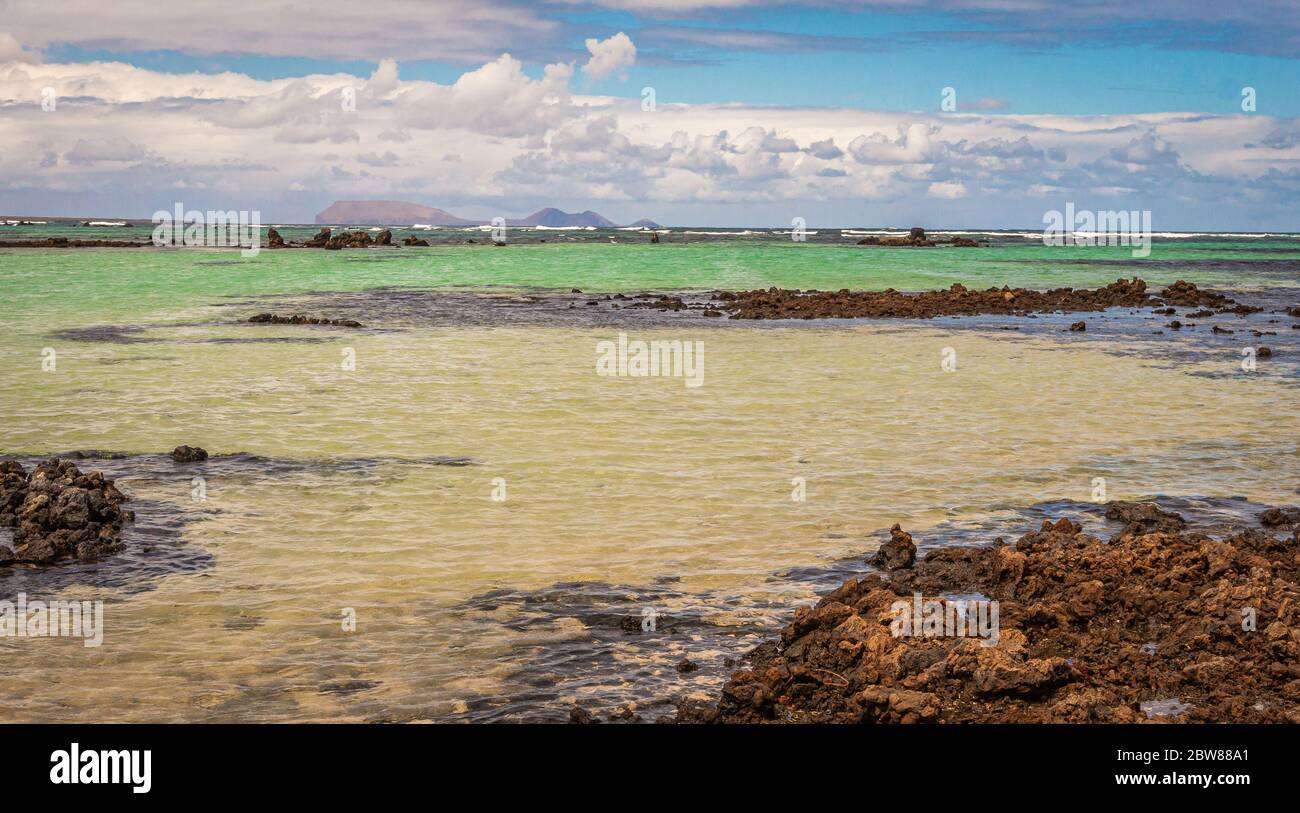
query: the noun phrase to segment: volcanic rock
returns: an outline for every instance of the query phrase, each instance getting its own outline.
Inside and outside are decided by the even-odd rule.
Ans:
[[[1300,565],[1294,542],[1251,528],[1217,538],[1184,530],[1182,517],[1146,504],[1115,502],[1107,512],[1132,528],[1109,542],[1086,533],[1068,518],[1048,522],[1014,542],[932,549],[912,568],[851,578],[811,607],[799,607],[778,640],[761,644],[748,655],[748,666],[733,672],[712,706],[685,701],[678,706],[677,722],[772,723],[874,722],[1131,723],[1146,720],[1140,705],[1170,698],[1181,699],[1179,722],[1300,723]],[[962,635],[943,628],[917,634],[896,624],[903,609],[922,599],[950,613],[953,594],[976,595],[999,606],[997,637]]]
[[[258,313],[248,319],[249,323],[270,324],[318,325],[359,328],[363,326],[359,321],[347,319],[331,319],[323,317],[310,317],[304,314],[294,314],[289,317],[271,313]]]
[[[133,512],[119,508],[128,498],[98,471],[83,473],[70,461],[51,458],[37,465],[30,474],[17,461],[0,461],[0,526],[13,528],[13,548],[0,545],[0,565],[12,562],[46,564],[65,559],[92,560],[121,550],[122,523],[135,520]]]
[[[874,566],[889,570],[908,568],[913,566],[916,556],[916,547],[910,534],[903,532],[899,524],[895,524],[890,531],[891,539],[882,544],[879,550],[868,562]]]
[[[171,455],[174,461],[179,463],[200,462],[205,460],[209,457],[207,451],[200,447],[193,447],[186,445],[182,445],[177,447],[172,451]]]

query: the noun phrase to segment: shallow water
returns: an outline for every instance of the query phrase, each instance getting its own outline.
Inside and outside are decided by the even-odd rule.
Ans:
[[[674,698],[709,693],[736,659],[805,601],[850,571],[896,521],[927,545],[1016,536],[1046,515],[1087,513],[1098,476],[1112,500],[1166,494],[1213,514],[1249,520],[1261,506],[1297,501],[1297,397],[1294,352],[1242,372],[1238,351],[1248,336],[1154,335],[1147,315],[1089,314],[1089,334],[1069,334],[1058,317],[1019,321],[1025,331],[1001,331],[997,320],[739,325],[644,314],[568,320],[568,291],[751,287],[946,287],[949,283],[1093,284],[1125,274],[1279,291],[1299,278],[1270,261],[1235,278],[1212,264],[1156,272],[1083,264],[1043,267],[1037,248],[931,252],[822,246],[467,246],[415,252],[268,252],[244,264],[234,252],[0,251],[7,328],[0,337],[0,454],[22,457],[100,449],[79,465],[105,469],[137,502],[125,556],[42,571],[0,568],[0,593],[106,601],[103,647],[62,639],[0,639],[6,720],[415,720],[562,719],[573,699],[602,708],[635,702],[652,719]],[[597,344],[622,330],[636,337],[703,341],[704,386],[688,388],[681,378],[609,378],[596,375]],[[250,313],[294,311],[363,317],[364,330],[245,324]],[[205,464],[175,464],[161,454],[184,442],[214,453]],[[480,300],[504,296],[536,318],[502,318]],[[653,633],[625,632],[648,607],[661,619]],[[435,301],[404,286],[458,288],[457,298]],[[1289,317],[1263,314],[1245,321],[1279,318],[1277,347],[1294,340]],[[356,610],[357,631],[342,631],[343,608]],[[57,350],[57,370],[42,370],[43,348]],[[688,656],[703,668],[680,675],[673,666]],[[957,370],[941,369],[945,347],[956,351]],[[807,501],[790,498],[802,477]],[[356,369],[340,366],[350,347]],[[192,499],[198,477],[207,499]]]

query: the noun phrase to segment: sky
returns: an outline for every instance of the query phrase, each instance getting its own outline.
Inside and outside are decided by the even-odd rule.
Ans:
[[[169,3],[0,0],[0,214],[139,218],[176,207],[260,211],[264,222],[307,222],[336,199],[387,199],[417,202],[472,218],[517,217],[544,206],[599,212],[620,223],[646,217],[667,225],[770,226],[909,226],[1039,229],[1051,210],[1151,210],[1154,230],[1300,231],[1300,4],[1273,0],[1061,3],[1047,0],[830,0],[799,6],[744,0],[619,0],[530,2],[422,0],[241,4],[215,0]]]

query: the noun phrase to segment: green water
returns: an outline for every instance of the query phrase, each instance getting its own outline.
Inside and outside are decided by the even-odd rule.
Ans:
[[[1112,499],[1164,494],[1253,506],[1293,501],[1300,474],[1296,388],[1274,366],[1242,372],[1238,333],[1184,357],[1195,336],[1050,332],[1029,336],[930,323],[745,327],[702,320],[644,329],[646,336],[703,342],[707,363],[700,388],[675,379],[598,377],[598,347],[614,330],[580,325],[503,325],[378,317],[361,331],[245,322],[280,294],[406,286],[470,289],[535,286],[596,292],[656,288],[926,288],[968,285],[1090,286],[1137,274],[1157,285],[1179,278],[1234,289],[1296,286],[1295,254],[1266,247],[1157,245],[1149,263],[1128,263],[1128,250],[1011,245],[986,249],[878,249],[769,241],[642,245],[579,242],[346,251],[280,250],[244,260],[234,250],[1,250],[0,455],[102,448],[128,456],[87,464],[111,469],[139,512],[124,555],[111,561],[36,571],[0,568],[0,597],[24,590],[106,603],[104,645],[92,649],[67,639],[0,639],[1,721],[214,721],[563,719],[575,698],[598,708],[712,694],[736,659],[813,595],[791,572],[872,549],[879,531],[898,521],[926,545],[941,523],[977,523],[1050,500],[1089,501],[1101,477]],[[645,607],[699,621],[686,635],[623,635],[609,618],[639,617]],[[140,325],[134,344],[89,340],[64,330],[95,325]],[[174,465],[164,453],[180,443],[205,446],[215,457],[199,467]],[[673,667],[685,656],[703,667],[685,676]],[[350,632],[338,620],[350,608],[359,622]],[[175,536],[140,536],[164,523]],[[462,466],[428,464],[443,457],[469,460]]]
[[[1156,243],[1148,260],[1134,260],[1124,247],[1048,247],[1033,243],[975,249],[894,249],[777,241],[659,244],[604,243],[446,246],[362,251],[264,250],[253,259],[232,250],[97,249],[57,251],[18,249],[0,250],[0,288],[4,293],[6,317],[12,322],[38,324],[52,318],[85,323],[127,317],[159,317],[220,298],[319,291],[352,291],[383,286],[474,288],[488,286],[532,286],[602,292],[660,289],[840,288],[917,290],[942,288],[959,281],[968,286],[1093,287],[1135,274],[1158,286],[1182,278],[1204,286],[1259,287],[1297,284],[1298,272],[1279,272],[1276,265],[1290,261],[1292,269],[1300,266],[1300,250],[1295,243],[1265,242],[1244,249],[1209,243]]]

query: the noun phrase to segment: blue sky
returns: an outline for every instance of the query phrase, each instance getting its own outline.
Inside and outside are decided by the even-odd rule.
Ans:
[[[64,3],[56,25],[38,0],[9,0],[0,32],[0,136],[11,149],[0,160],[0,211],[146,215],[183,193],[191,202],[259,204],[275,220],[303,220],[336,198],[402,198],[478,217],[497,212],[513,217],[541,205],[597,209],[618,220],[787,226],[792,210],[861,224],[937,217],[952,226],[1030,226],[1066,198],[1081,206],[1153,209],[1164,228],[1300,228],[1290,217],[1300,193],[1300,5],[1279,0],[1060,3],[1049,0],[945,0],[826,2],[805,8],[747,0],[666,0],[520,3],[515,0],[387,0],[360,8],[340,0],[320,0],[309,13],[278,5],[240,12],[221,0],[162,6],[142,0]],[[653,87],[658,107],[651,117],[639,105],[643,87]],[[339,112],[338,97],[359,92],[360,110]],[[38,105],[46,91],[63,99],[54,117]],[[958,110],[941,110],[941,92],[954,87]],[[1242,111],[1242,88],[1254,88],[1256,109]]]
[[[1287,56],[1275,44],[1259,42],[1259,31],[1237,25],[1193,26],[1169,20],[1098,24],[1087,30],[1048,31],[1000,25],[1001,19],[945,13],[826,7],[762,7],[705,13],[678,19],[607,10],[575,12],[560,6],[547,17],[561,24],[561,32],[542,48],[526,42],[505,50],[532,62],[525,69],[536,77],[546,61],[584,57],[583,40],[594,32],[626,31],[639,45],[636,81],[657,87],[661,98],[690,103],[731,102],[760,105],[854,107],[900,111],[937,109],[940,89],[959,85],[965,96],[1005,100],[1007,112],[1026,114],[1101,114],[1184,111],[1230,113],[1239,110],[1242,87],[1254,86],[1263,112],[1286,117],[1300,112],[1300,52]],[[363,77],[375,70],[377,60],[225,53],[89,48],[76,44],[57,44],[46,51],[47,60],[78,62],[116,59],[164,71],[241,72],[263,80],[342,71]],[[403,78],[451,82],[476,62],[462,59],[416,59],[403,61]],[[626,84],[611,80],[583,84],[579,91],[635,96]]]

